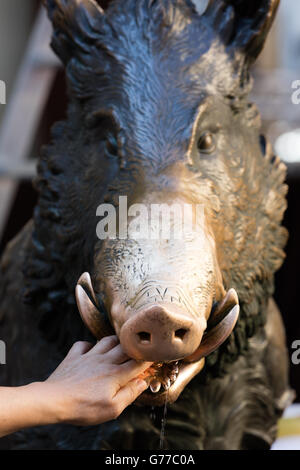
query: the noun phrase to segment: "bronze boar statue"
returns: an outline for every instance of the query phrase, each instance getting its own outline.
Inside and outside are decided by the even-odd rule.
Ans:
[[[2,383],[13,385],[48,377],[75,341],[89,338],[90,332],[98,339],[115,331],[129,358],[154,361],[154,370],[149,389],[116,420],[97,427],[56,426],[19,432],[9,440],[11,449],[158,449],[163,405],[167,400],[168,410],[165,447],[171,449],[269,449],[276,436],[277,422],[292,396],[288,383],[288,359],[281,316],[272,298],[274,273],[282,264],[287,234],[281,223],[286,206],[285,167],[272,152],[271,146],[261,133],[260,113],[248,97],[252,84],[249,68],[261,52],[280,0],[213,0],[200,10],[199,3],[189,0],[45,0],[45,5],[54,28],[52,46],[65,65],[69,98],[67,119],[53,126],[52,143],[41,151],[36,182],[39,198],[33,219],[8,246],[1,263],[1,337],[6,341],[9,365],[1,369]],[[97,234],[99,204],[113,205],[120,212],[120,196],[126,197],[128,205],[176,204],[180,208],[187,204],[202,207],[198,230],[178,240],[120,238],[121,225],[117,227],[117,236],[102,239]]]

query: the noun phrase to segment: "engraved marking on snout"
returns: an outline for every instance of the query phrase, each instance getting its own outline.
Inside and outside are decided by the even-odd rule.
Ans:
[[[142,308],[151,303],[161,302],[165,302],[176,303],[185,308],[195,316],[197,316],[197,313],[194,308],[191,301],[181,287],[174,283],[173,286],[171,282],[163,281],[154,282],[152,281],[146,281],[132,301],[128,303],[133,309],[137,310]]]

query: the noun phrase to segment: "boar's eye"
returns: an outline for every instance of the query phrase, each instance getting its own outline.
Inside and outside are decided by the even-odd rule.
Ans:
[[[216,146],[215,143],[214,135],[210,132],[207,131],[202,134],[198,140],[198,145],[197,143],[198,148],[201,153],[210,154],[215,151]]]

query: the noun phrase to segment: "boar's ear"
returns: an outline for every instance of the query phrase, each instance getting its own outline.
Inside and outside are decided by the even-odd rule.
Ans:
[[[235,40],[235,45],[243,49],[249,58],[251,62],[257,58],[263,48],[266,39],[276,14],[280,1],[281,0],[233,0],[232,2],[235,6],[236,12],[239,18],[238,27],[238,33]]]
[[[89,47],[94,41],[99,33],[100,21],[102,21],[104,13],[102,9],[95,0],[42,0],[48,12],[48,15],[53,25],[53,33],[51,45],[55,52],[60,57],[64,64],[67,64],[70,59],[79,52],[88,52]]]
[[[249,63],[253,63],[260,53],[263,47],[269,31],[275,17],[280,1],[281,0],[211,0],[205,14],[212,18],[214,27],[218,30],[228,46],[232,46],[237,52],[242,52],[247,58]]]

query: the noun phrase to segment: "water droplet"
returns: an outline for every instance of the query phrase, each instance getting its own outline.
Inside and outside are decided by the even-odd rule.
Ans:
[[[168,377],[163,384],[163,386],[165,390],[169,390],[169,389],[171,385],[171,381]]]
[[[156,417],[155,408],[153,405],[151,408],[150,417],[150,419],[153,421],[155,421]]]
[[[151,389],[152,393],[156,393],[160,390],[161,386],[161,383],[157,380],[153,380],[150,384],[150,391]]]

